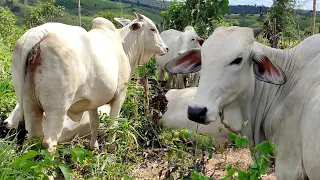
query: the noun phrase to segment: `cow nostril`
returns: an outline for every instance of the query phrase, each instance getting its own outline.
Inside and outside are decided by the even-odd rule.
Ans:
[[[200,108],[199,116],[203,116],[206,115],[207,109],[205,106],[204,108]]]
[[[198,107],[188,106],[188,118],[193,121],[200,123],[205,123],[205,118],[206,118],[205,116],[207,112],[207,108],[205,107]]]
[[[181,53],[178,53],[178,55],[181,55]]]
[[[169,52],[169,48],[167,47],[166,46],[166,51]]]

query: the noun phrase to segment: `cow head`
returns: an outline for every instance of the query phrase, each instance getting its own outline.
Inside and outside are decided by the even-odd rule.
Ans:
[[[128,25],[129,23],[130,29],[131,31],[135,31],[139,33],[139,38],[143,39],[143,40],[142,44],[139,44],[139,46],[143,46],[145,51],[146,51],[152,54],[157,54],[161,56],[165,54],[169,51],[168,47],[163,43],[161,36],[160,38],[159,32],[152,20],[143,15],[138,13],[134,13],[136,17],[136,19],[131,22],[130,20],[122,18],[113,18],[117,21],[124,26]],[[139,62],[142,63],[146,63],[144,62]]]
[[[179,38],[181,47],[178,51],[178,54],[176,55],[180,55],[191,49],[196,48],[200,48],[202,45],[204,41],[202,38],[200,38],[196,32],[193,27],[189,26],[187,26],[181,34]]]
[[[243,98],[252,90],[254,78],[268,83],[280,85],[286,82],[286,76],[282,70],[258,48],[255,38],[260,32],[260,30],[253,30],[249,28],[235,27],[218,27],[208,39],[206,40],[201,49],[201,56],[199,55],[200,51],[191,51],[184,54],[184,56],[179,56],[166,65],[167,72],[176,73],[183,72],[185,73],[197,71],[201,64],[201,75],[198,90],[195,99],[188,105],[188,116],[190,120],[200,123],[206,123],[215,121],[224,107],[234,102],[238,99]]]

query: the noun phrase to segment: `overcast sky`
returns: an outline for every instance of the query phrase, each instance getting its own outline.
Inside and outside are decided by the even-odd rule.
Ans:
[[[255,4],[260,5],[271,6],[273,2],[273,0],[229,0],[229,4],[232,5],[253,5]],[[304,9],[312,9],[313,1],[314,0],[297,0],[298,4],[300,4],[303,10]],[[319,6],[320,0],[317,0],[317,11],[320,7],[320,4]]]
[[[254,5],[254,4],[267,6],[270,7],[272,5],[273,1],[274,0],[229,0],[229,4],[232,5]],[[300,5],[301,9],[307,9],[312,10],[313,2],[313,0],[296,0],[297,4]],[[319,11],[320,9],[320,0],[317,0],[317,11]],[[184,0],[179,0],[182,1]]]

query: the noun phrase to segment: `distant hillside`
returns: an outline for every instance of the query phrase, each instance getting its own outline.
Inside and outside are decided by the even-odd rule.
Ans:
[[[152,0],[110,0],[113,1],[122,2],[124,3],[133,4],[138,6],[150,8],[160,10],[166,9],[169,6],[170,2],[168,1]]]
[[[231,14],[259,14],[260,12],[260,7],[262,12],[266,12],[269,8],[270,7],[263,6],[259,7],[261,6],[249,5],[230,5],[229,8]]]
[[[231,14],[260,14],[260,9],[261,11],[261,12],[265,12],[269,10],[271,8],[269,7],[264,6],[250,5],[229,5],[229,9]],[[310,10],[296,10],[296,13],[300,15],[304,15],[308,16],[312,14],[312,11]],[[318,13],[319,15],[320,11],[317,11],[317,15]]]
[[[95,14],[102,12],[113,12],[120,15],[122,14],[133,15],[133,12],[137,12],[145,15],[151,19],[158,24],[161,22],[162,18],[160,11],[162,2],[161,4],[159,0],[120,0],[123,3],[117,2],[118,0],[81,0],[81,7],[82,21],[88,26],[90,26],[92,20]],[[62,21],[64,23],[73,24],[77,24],[77,19],[78,3],[77,5],[78,0],[56,0],[55,5],[65,6],[65,10],[64,17]],[[26,6],[22,4],[23,0],[13,0],[13,4],[10,8],[13,13],[18,17],[19,21],[18,23],[21,24],[24,18],[24,14]],[[0,6],[5,6],[6,0],[0,0]],[[123,1],[131,1],[127,3]],[[165,0],[165,4],[169,4]]]

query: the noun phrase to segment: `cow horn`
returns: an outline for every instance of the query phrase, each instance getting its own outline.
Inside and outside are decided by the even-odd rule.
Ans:
[[[141,14],[134,12],[135,15],[137,20],[142,20],[143,18]]]

